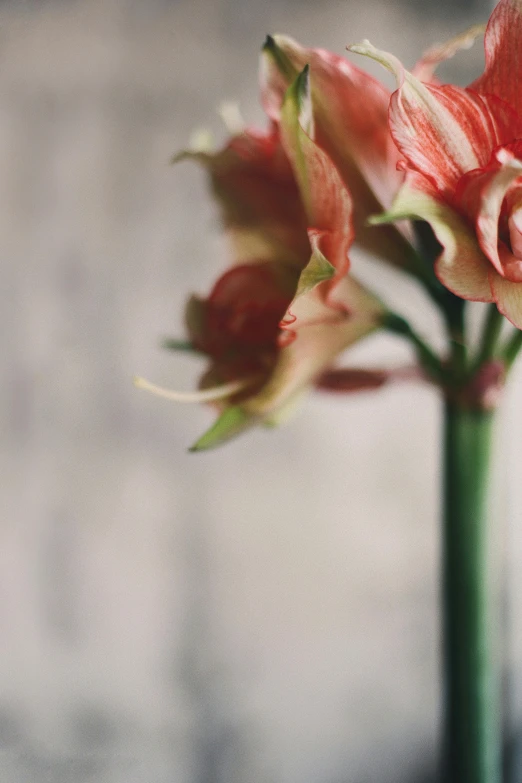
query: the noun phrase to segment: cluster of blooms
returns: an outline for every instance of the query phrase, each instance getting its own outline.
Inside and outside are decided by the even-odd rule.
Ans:
[[[349,253],[354,242],[421,281],[453,325],[463,299],[491,303],[518,329],[522,329],[522,114],[520,87],[522,80],[522,0],[500,0],[485,31],[485,73],[467,88],[439,83],[433,74],[438,64],[472,43],[484,30],[479,26],[428,52],[410,74],[393,55],[376,49],[368,41],[348,47],[350,51],[376,60],[395,75],[398,87],[393,93],[347,59],[321,49],[309,49],[284,36],[268,37],[263,48],[260,71],[262,102],[267,115],[268,131],[242,129],[218,152],[195,148],[176,157],[196,160],[207,169],[231,245],[231,265],[205,298],[191,297],[185,317],[192,349],[206,356],[209,363],[196,398],[214,402],[220,413],[215,425],[196,443],[196,449],[216,445],[255,424],[276,422],[310,384],[345,390],[380,386],[387,378],[386,371],[332,370],[336,357],[354,342],[382,327],[408,335],[417,347],[422,367],[435,381],[444,368],[401,319],[351,275]]]

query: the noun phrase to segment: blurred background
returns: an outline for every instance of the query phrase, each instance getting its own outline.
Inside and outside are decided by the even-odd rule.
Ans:
[[[439,400],[429,387],[406,385],[352,398],[312,394],[294,419],[277,432],[254,431],[217,452],[194,456],[185,450],[212,421],[209,409],[176,406],[139,392],[131,384],[135,373],[180,389],[190,389],[202,368],[196,360],[163,352],[157,346],[164,335],[182,335],[182,309],[189,292],[203,293],[226,264],[226,250],[201,171],[187,163],[171,168],[167,162],[199,126],[224,136],[216,110],[223,100],[237,99],[247,120],[261,123],[256,74],[259,48],[267,32],[285,32],[306,43],[342,53],[346,44],[367,37],[411,65],[425,48],[488,16],[489,3],[357,0],[33,0],[0,4],[0,151],[1,339],[0,704],[0,776],[8,783],[431,783],[437,751],[440,704],[438,586]],[[522,482],[522,373],[518,370],[505,403],[499,449],[500,519],[509,599],[504,601],[509,781],[521,781],[516,740],[522,709]],[[436,342],[441,337],[437,317],[412,285],[367,259],[355,256],[356,269]],[[393,339],[378,337],[355,349],[351,361],[372,364],[409,361],[408,349]],[[444,66],[443,72],[464,85],[481,71],[481,43]]]

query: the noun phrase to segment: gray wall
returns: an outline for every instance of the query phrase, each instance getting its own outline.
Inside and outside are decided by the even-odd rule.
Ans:
[[[366,37],[412,62],[423,47],[452,33],[451,19],[422,15],[422,5],[374,2],[291,2],[87,0],[80,2],[3,4],[0,8],[0,198],[2,383],[0,388],[2,507],[0,545],[0,774],[5,783],[262,783],[352,783],[420,781],[435,757],[439,708],[437,582],[439,547],[437,526],[439,402],[428,387],[404,387],[347,399],[311,396],[296,419],[276,433],[255,432],[217,453],[194,457],[184,450],[210,422],[209,410],[177,407],[134,390],[130,379],[137,373],[182,388],[190,388],[200,369],[195,360],[163,354],[156,346],[161,335],[180,333],[184,298],[193,290],[203,292],[226,262],[225,247],[200,173],[186,164],[172,170],[166,162],[197,126],[206,125],[221,133],[214,109],[223,99],[238,98],[248,119],[261,121],[256,82],[257,52],[267,31],[285,31],[306,42],[342,51],[347,42]],[[509,709],[513,727],[522,708],[520,586],[522,379],[520,371],[507,401],[500,465],[507,503],[502,504],[511,596],[506,648],[511,662]],[[437,341],[440,327],[412,286],[360,258],[355,266],[376,279],[391,301],[408,313],[426,312],[423,328]],[[390,339],[377,338],[356,351],[362,362],[409,360],[408,350]],[[465,82],[480,65],[480,47],[453,63],[453,73]],[[477,9],[459,20],[459,28],[481,18]]]

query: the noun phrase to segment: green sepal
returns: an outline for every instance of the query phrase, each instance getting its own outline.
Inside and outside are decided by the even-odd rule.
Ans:
[[[239,406],[231,406],[226,409],[204,435],[199,438],[189,451],[194,452],[202,451],[214,448],[230,440],[259,422],[258,417],[247,412]]]
[[[314,288],[319,284],[332,278],[336,272],[335,268],[319,250],[315,249],[311,257],[309,262],[303,270],[299,278],[297,289],[295,296],[296,298],[306,293]]]

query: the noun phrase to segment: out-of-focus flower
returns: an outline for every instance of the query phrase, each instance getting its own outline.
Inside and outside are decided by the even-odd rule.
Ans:
[[[220,412],[218,420],[196,444],[195,450],[215,446],[256,423],[274,423],[346,347],[378,327],[385,311],[381,303],[348,275],[348,251],[353,240],[352,201],[335,165],[312,136],[308,74],[306,67],[287,91],[278,119],[266,133],[245,130],[232,138],[221,152],[189,151],[178,157],[195,159],[207,169],[221,208],[223,222],[232,243],[233,265],[219,279],[206,298],[192,297],[187,306],[186,322],[192,346],[211,361],[200,383],[200,399],[215,402]]]
[[[464,299],[496,303],[500,311],[518,328],[522,328],[522,109],[520,90],[522,79],[522,0],[501,0],[491,16],[485,35],[486,66],[484,74],[466,90],[450,85],[427,84],[406,70],[393,55],[380,51],[367,42],[349,47],[351,51],[372,57],[395,74],[399,87],[390,100],[390,130],[403,159],[406,179],[390,211],[374,220],[375,224],[408,218],[422,219],[430,224],[443,249],[436,263],[436,272],[441,282],[451,291]]]

